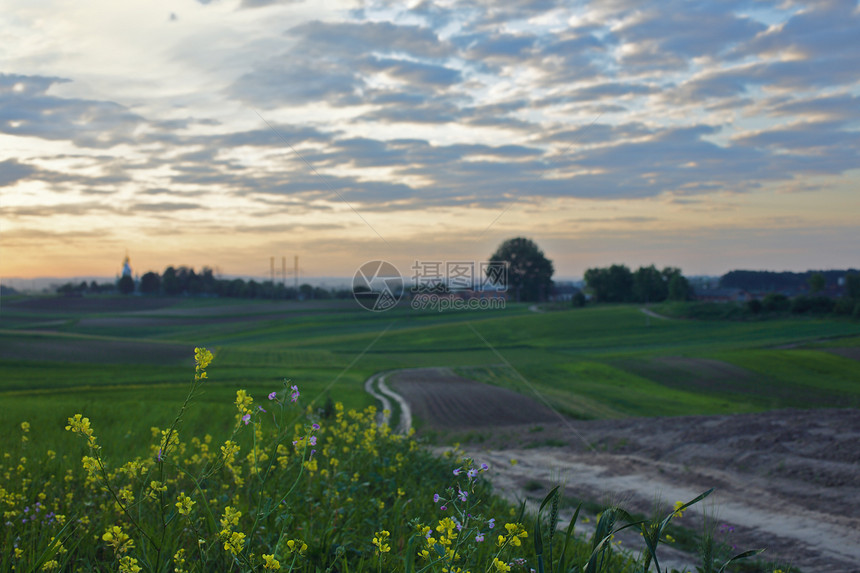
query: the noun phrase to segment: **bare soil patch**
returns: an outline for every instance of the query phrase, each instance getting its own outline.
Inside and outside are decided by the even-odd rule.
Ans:
[[[427,428],[440,429],[466,429],[500,427],[520,424],[537,423],[554,416],[551,410],[529,398],[507,389],[486,385],[457,376],[447,369],[439,368],[429,368],[398,371],[388,377],[390,387],[404,398],[409,405],[413,416],[423,422]]]
[[[553,424],[540,427],[500,428],[465,449],[477,459],[494,461],[494,483],[510,495],[523,496],[536,480],[548,486],[555,480],[565,481],[567,494],[579,499],[614,502],[649,516],[657,499],[665,500],[664,511],[676,500],[687,500],[712,487],[717,488],[709,503],[695,509],[694,514],[708,508],[719,524],[734,528],[732,543],[741,549],[767,547],[763,557],[807,571],[860,572],[860,409],[832,410],[783,410],[754,414],[589,421],[571,421],[571,425]],[[695,517],[684,522],[701,528],[702,519]],[[519,460],[514,467],[507,461],[511,459]]]
[[[513,499],[543,495],[555,481],[566,482],[566,494],[573,498],[618,504],[648,516],[659,506],[661,511],[670,511],[673,501],[690,499],[713,486],[716,490],[707,503],[696,506],[679,524],[700,530],[705,518],[734,531],[728,541],[740,550],[767,547],[761,559],[802,571],[847,573],[860,571],[860,409],[785,410],[737,415],[556,422],[542,406],[519,394],[457,378],[444,369],[425,369],[402,376],[394,386],[430,428],[464,429],[460,436],[467,454],[492,466],[490,478],[499,492]],[[697,560],[682,555],[673,557],[673,563],[694,567]],[[529,416],[530,422],[517,424],[516,415]],[[717,374],[723,371],[721,364],[709,365]]]
[[[840,356],[851,359],[856,360],[860,360],[860,347],[847,347],[843,348],[826,348],[827,351]]]
[[[175,365],[192,362],[193,347],[185,344],[111,340],[78,336],[68,336],[48,337],[35,335],[3,336],[0,345],[0,359],[86,363],[129,364]]]
[[[760,376],[743,368],[720,360],[671,356],[666,356],[648,360],[637,359],[619,360],[618,365],[624,369],[669,387],[685,390],[712,392],[734,392],[745,393],[750,383]]]
[[[39,312],[117,312],[146,311],[174,306],[181,299],[161,297],[108,297],[104,296],[84,297],[69,297],[58,296],[54,297],[29,297],[8,303],[11,308]]]

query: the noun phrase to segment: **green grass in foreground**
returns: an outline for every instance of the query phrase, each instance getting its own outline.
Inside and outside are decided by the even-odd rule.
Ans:
[[[643,572],[658,559],[660,543],[669,542],[669,522],[697,498],[657,519],[639,520],[617,507],[603,509],[591,538],[574,537],[575,516],[565,534],[556,530],[561,493],[556,489],[549,494],[537,516],[527,515],[491,496],[482,474],[489,468],[454,452],[440,459],[427,453],[413,437],[392,434],[387,426],[377,426],[374,407],[361,412],[337,405],[323,414],[305,405],[296,384],[264,389],[260,401],[240,389],[226,412],[195,400],[213,386],[206,370],[212,355],[198,349],[196,373],[178,414],[134,439],[144,451],[135,457],[135,448],[105,429],[117,427],[120,417],[143,414],[140,425],[154,423],[129,401],[115,400],[114,417],[92,419],[78,414],[68,417],[65,439],[48,441],[56,450],[45,446],[43,429],[22,422],[16,440],[4,442],[0,479],[0,502],[4,510],[0,569],[22,571],[119,571],[123,573],[184,571],[420,572],[476,571]],[[637,556],[617,546],[613,536],[627,527],[642,531],[643,543]],[[706,539],[705,571],[727,559],[724,548]],[[187,421],[189,411],[201,408],[211,423],[198,435]],[[93,391],[111,397],[107,389]]]

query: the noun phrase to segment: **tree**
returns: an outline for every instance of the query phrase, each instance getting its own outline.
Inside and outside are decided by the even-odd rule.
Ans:
[[[630,302],[633,298],[633,286],[634,282],[633,275],[629,268],[624,265],[614,264],[608,268],[597,268],[589,269],[585,272],[584,279],[596,298],[600,302]]]
[[[134,281],[131,276],[127,275],[123,275],[119,280],[117,284],[119,292],[126,295],[130,294],[134,291],[135,287]]]
[[[667,299],[674,301],[686,301],[692,296],[692,289],[687,279],[678,272],[671,277],[668,282],[668,292]]]
[[[161,283],[166,295],[179,295],[182,291],[182,286],[177,275],[177,270],[172,266],[167,267],[162,275]]]
[[[661,302],[666,299],[668,292],[664,274],[657,270],[655,266],[653,265],[647,267],[640,267],[633,275],[633,293],[634,299],[638,302]]]
[[[143,294],[157,294],[160,288],[160,276],[156,273],[151,271],[144,274],[141,278],[140,285],[140,289]]]
[[[781,312],[786,311],[790,308],[791,303],[785,295],[780,293],[768,293],[762,301],[762,309],[769,312]]]
[[[849,273],[845,275],[845,296],[854,301],[860,301],[860,274],[854,273]]]
[[[816,294],[824,289],[826,285],[826,280],[824,276],[820,273],[814,273],[809,277],[808,282],[810,294]]]
[[[503,286],[513,293],[517,302],[524,301],[536,302],[546,299],[552,286],[552,277],[554,270],[552,262],[545,257],[543,253],[534,242],[526,238],[518,237],[504,241],[490,258],[490,263],[507,263],[507,272],[503,279]],[[491,278],[492,269],[487,269],[487,276]]]

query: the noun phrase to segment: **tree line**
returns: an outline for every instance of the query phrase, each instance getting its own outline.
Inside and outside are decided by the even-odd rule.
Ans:
[[[245,280],[240,278],[228,279],[216,277],[212,269],[204,266],[199,273],[194,268],[185,266],[169,266],[160,274],[151,270],[141,276],[138,284],[129,276],[122,276],[116,284],[106,283],[102,285],[83,282],[79,284],[68,283],[58,288],[56,292],[67,295],[98,294],[117,292],[124,294],[132,294],[137,288],[141,294],[152,296],[211,296],[241,298],[280,299],[317,299],[352,298],[352,292],[347,289],[328,289],[303,283],[297,288],[269,280],[267,281]]]
[[[722,288],[737,288],[749,291],[764,292],[772,292],[804,290],[808,285],[812,286],[812,281],[819,281],[818,277],[824,278],[821,290],[827,285],[835,285],[840,279],[849,275],[860,273],[855,268],[846,270],[809,271],[801,272],[783,272],[740,270],[732,270],[721,277],[719,283]]]
[[[585,272],[584,279],[594,298],[600,302],[660,302],[668,300],[683,301],[692,297],[693,292],[688,280],[683,276],[679,268],[665,267],[662,271],[651,265],[647,267],[641,266],[634,272],[624,265],[614,264],[609,267],[601,268],[590,268]]]

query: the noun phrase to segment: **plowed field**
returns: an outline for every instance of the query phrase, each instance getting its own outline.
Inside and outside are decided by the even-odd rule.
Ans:
[[[556,419],[556,415],[548,408],[537,401],[511,390],[483,384],[454,375],[449,369],[422,369],[402,370],[390,376],[389,381],[393,390],[401,395],[409,405],[413,416],[424,423],[425,427],[437,429],[467,429],[495,427],[545,422]]]

